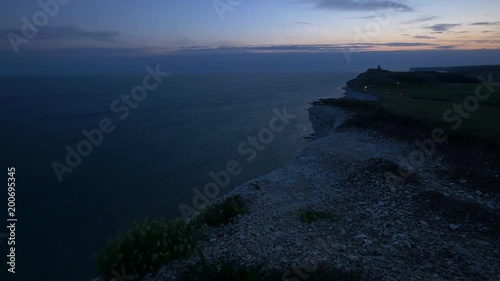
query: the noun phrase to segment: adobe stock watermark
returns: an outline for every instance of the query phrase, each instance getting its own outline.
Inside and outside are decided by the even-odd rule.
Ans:
[[[192,189],[194,196],[192,200],[192,207],[183,203],[179,204],[179,210],[185,220],[189,220],[190,217],[206,207],[210,202],[218,197],[222,189],[228,187],[232,177],[240,175],[243,170],[240,164],[236,159],[227,161],[225,169],[216,173],[212,171],[209,172],[209,176],[212,180],[203,187],[203,192],[196,188]],[[256,136],[248,136],[247,140],[243,141],[238,145],[237,150],[238,154],[243,157],[247,163],[251,163],[257,157],[258,153],[262,151],[274,140],[275,134],[282,132],[291,121],[297,117],[297,115],[288,113],[286,105],[281,111],[275,108],[272,111],[274,115],[270,120],[267,127],[260,129]]]
[[[430,157],[436,152],[437,144],[443,144],[448,140],[448,136],[443,128],[436,128],[431,132],[431,137],[424,140],[415,140],[415,143],[419,148],[411,152],[406,159],[400,156],[400,163],[409,168],[409,171],[404,171],[401,165],[398,170],[398,175],[388,171],[386,173],[386,182],[393,187],[394,187],[396,183],[403,183],[405,179],[414,174],[415,168],[421,166]],[[474,94],[469,95],[460,103],[456,103],[450,108],[443,113],[443,121],[451,126],[452,131],[458,130],[463,124],[463,120],[470,118],[474,112],[475,112],[479,109],[481,101],[487,101],[495,91],[492,75],[490,73],[487,79],[482,76],[477,77],[482,82],[476,88]]]
[[[397,12],[399,8],[389,5],[386,10],[382,12],[377,14],[361,28],[357,26],[353,28],[355,35],[352,43],[353,47],[346,47],[342,48],[342,52],[348,64],[350,64],[352,61],[351,57],[353,53],[358,53],[356,44],[364,44],[371,43],[375,37],[379,36],[384,28],[386,28],[392,22],[393,14]]]
[[[48,25],[50,18],[53,18],[59,13],[61,5],[67,5],[71,0],[39,0],[38,4],[41,9],[33,14],[31,22],[27,17],[21,17],[22,26],[19,34],[12,32],[7,33],[7,37],[15,53],[18,54],[20,45],[29,43],[29,40],[34,38],[38,34],[40,29]]]
[[[234,11],[235,7],[239,6],[243,1],[244,0],[214,0],[213,2],[213,6],[220,20],[220,21],[224,21],[224,15],[226,12],[230,12]]]
[[[51,166],[59,182],[63,182],[63,175],[67,173],[72,173],[82,162],[84,157],[89,156],[98,146],[102,144],[105,135],[110,134],[114,131],[116,127],[113,123],[112,119],[106,117],[101,119],[97,127],[90,130],[85,129],[81,131],[84,138],[73,147],[68,144],[65,148],[67,153],[63,163],[56,161],[51,162]],[[164,80],[169,74],[160,70],[160,66],[158,63],[155,70],[148,65],[146,68],[147,75],[143,76],[142,84],[131,89],[130,94],[121,94],[120,98],[115,99],[110,106],[110,110],[117,115],[118,119],[122,121],[129,117],[131,110],[135,109],[147,98],[148,93],[156,89]]]

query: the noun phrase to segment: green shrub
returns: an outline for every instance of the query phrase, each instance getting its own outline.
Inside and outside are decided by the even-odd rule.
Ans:
[[[245,213],[247,209],[244,201],[242,197],[238,195],[232,197],[226,198],[223,202],[210,206],[194,218],[192,222],[194,226],[195,225],[200,226],[198,225],[218,226],[222,224],[226,224],[232,219],[240,215]]]
[[[197,238],[197,232],[194,226],[188,225],[182,220],[178,219],[167,222],[163,219],[147,219],[137,223],[128,231],[122,234],[116,239],[110,242],[106,247],[99,258],[98,265],[100,275],[106,280],[111,280],[116,279],[115,273],[121,274],[124,273],[128,276],[134,276],[134,280],[139,280],[149,273],[158,269],[167,262],[190,253],[193,248]]]

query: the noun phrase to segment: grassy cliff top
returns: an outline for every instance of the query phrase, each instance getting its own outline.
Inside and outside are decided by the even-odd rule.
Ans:
[[[500,127],[496,124],[500,119],[500,83],[493,80],[494,73],[486,73],[475,78],[459,73],[447,73],[427,71],[420,72],[394,72],[378,69],[370,69],[347,82],[347,88],[377,96],[378,100],[376,105],[392,113],[412,118],[448,129],[451,132],[456,132],[468,135],[493,139],[500,144]]]

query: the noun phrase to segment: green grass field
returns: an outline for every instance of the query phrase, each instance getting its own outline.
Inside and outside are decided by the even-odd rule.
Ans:
[[[500,87],[500,83],[492,83],[493,92],[483,86],[480,93],[484,95],[490,94],[488,98],[481,100],[476,96],[476,90],[480,82],[465,79],[460,84],[460,77],[453,73],[449,78],[444,73],[396,72],[370,70],[348,82],[348,86],[356,90],[373,94],[379,97],[378,105],[390,112],[411,117],[441,127],[447,131],[461,133],[491,139],[500,144]],[[454,105],[461,105],[465,114],[461,115],[454,107]],[[472,106],[478,101],[477,110]],[[469,107],[464,106],[466,101],[470,103]],[[445,112],[448,119],[445,119]]]

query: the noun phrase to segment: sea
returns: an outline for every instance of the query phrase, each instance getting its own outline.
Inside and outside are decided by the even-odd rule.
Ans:
[[[260,175],[291,163],[306,142],[304,138],[312,132],[306,109],[313,100],[341,96],[346,81],[355,77],[356,73],[254,73],[220,74],[172,74],[162,79],[148,81],[156,88],[144,91],[143,84],[146,73],[130,75],[1,77],[0,82],[0,163],[4,187],[0,194],[2,219],[0,231],[1,275],[6,271],[9,247],[7,243],[7,186],[8,168],[15,167],[15,275],[9,274],[9,280],[49,281],[56,280],[89,281],[96,277],[96,259],[108,240],[131,227],[134,222],[149,217],[164,217],[168,219],[182,216],[179,205],[193,206],[194,189],[201,190],[209,183],[215,181],[211,175],[228,170],[228,163],[238,166],[240,173],[230,177],[217,196],[222,196],[235,187]]]

